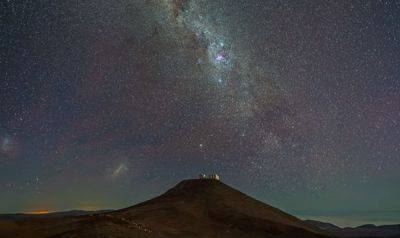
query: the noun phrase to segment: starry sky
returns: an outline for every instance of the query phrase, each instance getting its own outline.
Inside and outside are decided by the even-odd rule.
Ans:
[[[183,179],[196,177],[200,172],[220,174],[223,181],[263,201],[287,211],[400,211],[400,14],[400,1],[350,1],[182,0],[12,1],[0,2],[0,191],[0,212],[26,212],[38,210],[50,210],[122,208],[159,194]]]

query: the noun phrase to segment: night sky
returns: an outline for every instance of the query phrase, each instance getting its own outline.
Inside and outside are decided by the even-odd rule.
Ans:
[[[182,0],[9,1],[0,2],[0,212],[27,212],[39,210],[50,210],[122,208],[158,195],[183,179],[196,177],[200,172],[220,174],[224,182],[267,203],[287,211],[400,211],[400,1],[319,1],[213,0],[208,1]]]

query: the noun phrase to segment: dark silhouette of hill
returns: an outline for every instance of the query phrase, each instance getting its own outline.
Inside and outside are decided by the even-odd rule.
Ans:
[[[39,218],[52,218],[63,217],[80,216],[87,215],[104,213],[112,211],[113,210],[100,210],[96,211],[76,210],[71,210],[69,211],[53,212],[42,214],[19,213],[15,214],[0,214],[0,220],[11,220],[18,221],[34,219]]]
[[[145,202],[123,209],[105,213],[70,217],[42,218],[33,219],[28,221],[20,221],[4,224],[0,223],[0,227],[8,227],[0,229],[0,237],[125,237],[145,238],[158,237],[180,237],[184,238],[197,237],[211,238],[246,237],[277,237],[281,238],[290,237],[327,237],[322,230],[284,212],[254,199],[216,180],[184,180],[160,196]]]
[[[306,222],[312,225],[328,232],[338,237],[353,237],[351,238],[360,237],[368,238],[366,237],[375,238],[395,238],[400,237],[400,225],[384,225],[378,226],[370,224],[360,226],[356,227],[350,227],[342,228],[329,223],[311,220],[306,220]]]

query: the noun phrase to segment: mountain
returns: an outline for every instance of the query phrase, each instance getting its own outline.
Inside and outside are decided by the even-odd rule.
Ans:
[[[203,180],[197,179],[183,181],[160,196],[145,202],[123,209],[105,213],[68,217],[37,218],[27,221],[19,221],[12,223],[8,221],[0,221],[0,237],[84,237],[133,237],[138,238],[173,237],[192,238],[190,237],[224,238],[249,237],[247,238],[276,237],[282,238],[289,237],[299,237],[321,238],[327,237],[322,230],[282,211],[254,199],[216,180]]]
[[[390,238],[395,238],[400,237],[400,225],[386,225],[378,226],[370,224],[365,225],[352,228],[352,227],[341,228],[332,224],[318,221],[310,220],[306,220],[306,222],[312,225],[328,232],[338,237],[358,237],[369,238],[367,237],[381,238],[385,237]]]
[[[326,231],[332,232],[336,232],[340,230],[341,230],[341,228],[337,226],[330,223],[323,222],[314,220],[306,220],[304,221],[314,226]]]
[[[96,211],[76,210],[69,210],[71,211],[53,212],[41,214],[20,213],[14,214],[0,214],[0,220],[15,220],[13,221],[29,220],[37,218],[50,218],[63,217],[80,216],[93,214],[97,214],[104,213],[112,211],[113,210],[100,210]]]

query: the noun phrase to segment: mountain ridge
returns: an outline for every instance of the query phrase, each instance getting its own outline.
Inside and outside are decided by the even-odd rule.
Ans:
[[[9,229],[7,234],[1,230],[6,224],[0,225],[0,237],[28,237],[32,238],[55,237],[121,237],[165,238],[174,237],[234,238],[245,237],[251,238],[272,237],[324,238],[329,237],[326,232],[280,210],[255,199],[217,180],[203,179],[193,179],[182,181],[159,196],[144,202],[123,209],[97,214],[91,214],[73,217],[63,217],[27,220],[7,225],[14,225],[15,229]]]
[[[355,227],[346,227],[342,228],[330,223],[312,220],[306,220],[304,221],[312,225],[328,232],[338,237],[346,237],[350,238],[363,237],[368,237],[381,238],[386,237],[391,238],[400,237],[400,224],[396,225],[379,225],[379,226],[371,224],[367,224]]]

